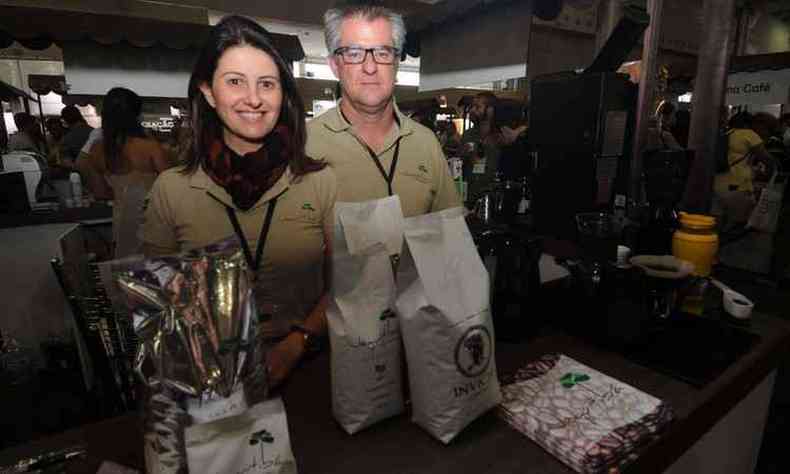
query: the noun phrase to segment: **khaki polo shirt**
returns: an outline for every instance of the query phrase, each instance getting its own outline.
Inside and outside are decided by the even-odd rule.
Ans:
[[[385,171],[389,172],[394,153],[396,142],[400,140],[399,155],[393,183],[393,192],[399,196],[405,217],[433,212],[462,205],[440,145],[433,132],[402,114],[395,105],[395,112],[400,122],[399,130],[389,138],[383,150],[377,155]],[[308,123],[307,154],[313,158],[327,161],[336,174],[338,182],[338,202],[356,202],[382,198],[388,195],[387,183],[372,159],[364,142],[356,136],[351,126],[343,117],[338,108],[333,108]]]
[[[325,245],[333,222],[333,210],[336,193],[336,182],[334,174],[329,167],[297,179],[287,170],[280,179],[253,207],[246,211],[236,208],[229,194],[219,186],[201,169],[190,175],[183,175],[180,167],[163,172],[153,185],[144,214],[144,220],[140,230],[140,238],[148,253],[159,254],[174,253],[202,247],[235,234],[224,204],[234,208],[253,256],[268,207],[274,197],[278,197],[269,234],[266,240],[256,288],[256,300],[259,311],[273,315],[272,322],[264,328],[268,336],[277,337],[288,333],[292,324],[303,322],[318,301],[324,290],[323,270]]]

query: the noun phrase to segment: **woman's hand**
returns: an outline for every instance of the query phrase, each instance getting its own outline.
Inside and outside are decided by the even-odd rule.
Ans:
[[[303,334],[296,332],[292,332],[284,339],[268,352],[266,362],[270,388],[274,388],[285,380],[304,354],[305,349],[304,345],[305,343]]]

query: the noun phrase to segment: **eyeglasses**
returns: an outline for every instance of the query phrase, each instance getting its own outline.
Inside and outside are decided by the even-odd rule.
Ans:
[[[378,64],[389,65],[394,63],[399,51],[395,48],[390,46],[380,46],[369,48],[351,46],[349,47],[341,47],[335,50],[333,54],[341,56],[345,64],[359,64],[365,61],[369,52],[372,55],[374,62]]]

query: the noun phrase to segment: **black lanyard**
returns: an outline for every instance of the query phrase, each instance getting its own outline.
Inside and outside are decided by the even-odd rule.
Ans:
[[[388,195],[391,196],[393,195],[392,183],[393,181],[399,155],[400,138],[398,138],[396,142],[392,160],[390,166],[389,174],[386,173],[383,166],[375,152],[365,143],[365,146],[380,173],[387,183]]]
[[[393,193],[392,183],[394,179],[399,153],[400,139],[402,138],[399,136],[396,141],[395,148],[390,166],[389,174],[386,173],[383,166],[376,153],[371,148],[369,145],[360,139],[360,140],[365,147],[381,175],[387,183],[388,195],[392,197]],[[343,112],[341,107],[337,107],[341,115],[347,123],[351,124]],[[396,123],[400,126],[400,121],[396,115],[394,115]]]
[[[277,201],[279,195],[270,200],[268,206],[264,222],[261,229],[256,250],[254,260],[248,242],[242,230],[234,208],[223,203],[221,203],[225,208],[229,219],[240,242],[247,262],[249,266],[256,275],[261,264],[263,251],[268,235]],[[220,202],[217,198],[209,194],[214,199]]]

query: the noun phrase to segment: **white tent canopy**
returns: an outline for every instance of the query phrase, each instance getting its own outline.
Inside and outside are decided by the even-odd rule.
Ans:
[[[735,73],[728,76],[726,96],[726,104],[731,105],[757,105],[784,104],[790,102],[790,68],[775,70],[765,70],[754,72],[745,72]]]
[[[65,72],[69,87],[69,94],[82,95],[105,95],[109,89],[118,86],[129,88],[141,96],[182,98],[186,97],[190,74],[197,51],[193,49],[176,50],[157,45],[147,48],[139,48],[123,43],[107,46],[92,41],[68,42],[63,48]]]
[[[532,17],[532,1],[522,0],[504,8],[494,8],[480,15],[462,18],[436,27],[421,36],[420,91],[428,91],[451,87],[467,86],[500,80],[527,77],[527,55]]]

